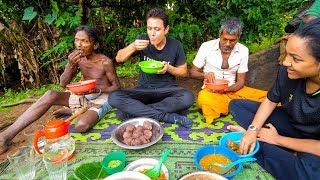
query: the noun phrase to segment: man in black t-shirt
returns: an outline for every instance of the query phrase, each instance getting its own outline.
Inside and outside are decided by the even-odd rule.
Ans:
[[[126,119],[134,117],[148,117],[156,119],[156,120],[171,123],[177,123],[187,127],[191,126],[192,121],[185,116],[188,108],[194,103],[194,96],[192,92],[186,89],[179,87],[176,81],[176,77],[186,77],[188,73],[186,64],[184,51],[180,42],[166,37],[169,30],[168,21],[168,17],[162,9],[158,8],[153,8],[147,14],[147,35],[141,35],[132,43],[128,46],[118,51],[116,58],[117,62],[123,62],[134,56],[139,55],[140,61],[151,60],[161,61],[164,65],[163,69],[158,71],[157,74],[147,74],[141,71],[139,72],[138,87],[131,89],[117,91],[109,95],[109,101],[110,105],[118,109],[117,114],[120,119]]]

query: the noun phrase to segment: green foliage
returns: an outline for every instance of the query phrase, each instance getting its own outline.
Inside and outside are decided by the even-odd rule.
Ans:
[[[50,84],[48,85],[44,85],[39,88],[33,89],[28,89],[21,91],[17,91],[10,89],[5,89],[5,92],[3,96],[0,96],[0,104],[8,104],[15,103],[30,97],[35,97],[42,96],[46,91],[51,90],[61,90],[61,87],[58,85]],[[0,112],[2,110],[8,109],[6,108],[0,108]]]
[[[194,47],[198,45],[202,35],[200,28],[197,24],[189,24],[182,22],[182,23],[175,25],[177,26],[172,27],[170,31],[170,35],[181,42],[185,50],[189,50],[194,49]]]
[[[54,55],[59,58],[60,62],[58,65],[60,66],[58,67],[63,67],[66,63],[66,55],[69,49],[73,47],[73,45],[74,37],[70,35],[69,36],[65,36],[61,37],[61,40],[51,48],[46,50],[41,54],[40,53],[39,59],[43,62],[41,66],[41,67],[45,66],[50,63],[51,63],[57,59],[52,59],[47,56],[52,55]]]
[[[186,59],[187,65],[191,66],[194,64],[192,63],[197,53],[197,50],[192,50],[194,51],[190,51],[186,52]]]
[[[144,27],[140,27],[142,28],[129,28],[128,31],[127,36],[126,34],[125,41],[124,39],[126,45],[128,45],[134,41],[137,37],[137,36],[142,34],[146,34],[146,29],[148,28]]]
[[[262,50],[266,49],[273,45],[274,43],[274,42],[278,39],[274,37],[262,37],[260,41],[261,42],[246,42],[247,45],[248,43],[248,48],[249,48],[251,53],[255,53]]]
[[[51,13],[46,14],[43,21],[49,25],[53,25],[57,28],[61,29],[63,33],[62,34],[59,41],[55,44],[49,49],[47,49],[39,55],[39,57],[42,63],[41,66],[42,68],[54,62],[58,62],[58,67],[62,67],[66,64],[67,54],[73,47],[74,37],[72,32],[76,27],[80,25],[82,15],[77,7],[73,6],[67,6],[64,4],[58,4],[56,1],[52,0],[50,1],[51,7]]]
[[[116,67],[116,70],[118,77],[136,77],[138,74],[139,70],[138,61],[127,61],[125,62],[119,66]]]
[[[52,12],[52,14],[47,14],[45,17],[44,22],[45,22],[50,25],[57,19],[58,14],[56,12]]]
[[[40,51],[34,51],[39,59],[43,70],[51,65],[62,68],[66,63],[66,57],[73,47],[73,32],[76,27],[87,18],[88,25],[91,25],[100,31],[101,38],[100,49],[113,60],[118,50],[135,40],[138,34],[146,34],[146,23],[145,16],[148,10],[154,7],[161,7],[165,9],[169,16],[169,36],[181,41],[186,53],[188,65],[191,65],[194,57],[201,43],[218,37],[218,33],[222,22],[227,18],[234,16],[239,17],[244,23],[245,27],[241,38],[241,42],[248,46],[251,53],[267,48],[273,44],[275,40],[284,34],[284,27],[292,18],[295,13],[309,2],[308,0],[222,0],[196,0],[192,1],[180,0],[152,1],[139,0],[123,1],[107,1],[103,0],[87,1],[86,12],[86,17],[82,14],[82,9],[79,3],[73,3],[69,1],[59,1],[55,0],[45,1],[29,1],[25,0],[7,1],[0,0],[0,21],[8,27],[16,22],[21,27],[25,33],[31,32],[35,34],[42,31],[41,26],[37,27],[42,21],[54,32],[50,34],[48,31],[42,33],[48,35],[49,49],[44,49]],[[127,62],[117,67],[117,72],[120,77],[127,76],[133,77],[137,75],[138,71],[138,67],[136,62]],[[30,43],[37,44],[42,37],[40,35],[35,38],[26,37],[26,39],[30,38]],[[37,24],[29,22],[37,20]]]
[[[172,15],[173,27],[177,26],[180,22],[184,22],[188,24],[197,24],[201,29],[202,34],[200,37],[194,36],[194,39],[197,39],[202,42],[218,37],[218,33],[222,22],[227,18],[235,16],[241,19],[244,23],[245,27],[241,40],[243,42],[260,43],[264,37],[269,37],[272,39],[276,39],[284,34],[284,27],[288,21],[292,18],[293,14],[307,2],[306,0],[294,0],[290,1],[284,0],[271,1],[265,0],[232,0],[216,1],[196,0],[192,3],[188,3],[183,1],[172,1],[174,10],[172,10],[170,15]],[[192,49],[196,49],[200,45],[194,44]]]
[[[24,14],[22,20],[28,21],[29,22],[35,18],[38,13],[35,11],[34,12],[34,7],[29,7],[24,10]]]
[[[123,48],[126,45],[123,43],[123,39],[125,39],[126,33],[127,32],[125,28],[115,28],[114,30],[109,33],[107,33],[103,36],[102,37],[102,44],[100,48],[99,48],[101,52],[107,55],[108,57],[113,58],[119,49]]]

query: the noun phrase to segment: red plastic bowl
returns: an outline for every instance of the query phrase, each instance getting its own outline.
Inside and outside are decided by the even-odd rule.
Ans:
[[[205,86],[211,90],[218,91],[224,90],[228,88],[228,83],[230,82],[224,79],[217,79],[212,83],[205,82]]]
[[[86,80],[84,81],[80,81],[76,83],[70,84],[66,86],[72,93],[77,94],[81,94],[89,92],[96,88],[96,80]]]

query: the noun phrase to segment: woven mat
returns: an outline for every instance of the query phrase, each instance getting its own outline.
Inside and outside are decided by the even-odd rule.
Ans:
[[[227,131],[226,127],[230,124],[236,124],[233,120],[231,115],[226,116],[218,119],[212,124],[208,124],[204,123],[204,119],[199,109],[194,105],[189,108],[189,112],[188,116],[193,122],[192,128],[186,128],[175,124],[161,123],[164,128],[164,135],[162,139],[165,141],[181,141],[185,140],[192,141],[198,141],[206,143],[217,143],[222,135]],[[71,133],[75,138],[81,142],[101,140],[111,141],[111,136],[112,130],[116,128],[122,121],[116,118],[115,110],[113,110],[106,114],[104,118],[99,121],[88,133]],[[70,128],[70,132],[75,132],[73,124]]]
[[[173,124],[162,123],[164,130],[164,135],[161,141],[150,147],[140,150],[125,150],[129,162],[140,158],[147,157],[159,158],[160,154],[166,147],[170,147],[172,151],[165,163],[170,173],[170,179],[177,179],[186,173],[195,171],[196,167],[194,166],[192,157],[198,148],[205,144],[217,144],[221,136],[227,131],[226,126],[230,124],[235,124],[231,115],[219,118],[211,125],[204,123],[204,119],[201,113],[197,107],[194,104],[189,110],[188,117],[193,120],[193,124],[191,128],[187,128]],[[110,151],[119,149],[121,148],[114,144],[111,139],[111,131],[123,122],[116,118],[115,110],[113,110],[106,114],[104,118],[99,121],[88,133],[75,133],[73,124],[70,128],[71,135],[77,140],[77,147],[76,145],[77,154],[75,159],[69,163],[69,170],[68,175],[72,176],[74,169],[81,164],[92,161],[101,161],[105,154]],[[256,163],[246,164],[244,170],[233,179],[273,179],[271,175],[264,170]],[[8,162],[0,163],[0,179],[12,179],[13,177],[12,170]],[[38,167],[36,179],[42,179],[47,176],[44,166],[40,163]]]
[[[169,169],[170,180],[175,180],[187,173],[196,171],[196,168],[193,162],[193,157],[194,153],[197,149],[206,143],[185,141],[177,142],[167,142],[161,141],[156,144],[150,147],[144,149],[138,150],[124,150],[127,156],[128,163],[141,158],[153,158],[158,159],[160,155],[166,148],[170,148],[171,152],[168,158],[165,162],[165,166]],[[101,162],[105,154],[111,151],[122,149],[111,142],[77,142],[76,147],[77,151],[74,159],[68,162],[68,175],[70,179],[72,178],[74,169],[81,164],[91,162]],[[243,171],[234,178],[235,180],[240,179],[255,179],[268,180],[273,178],[256,163],[249,164],[245,164]],[[11,164],[0,174],[0,179],[14,179],[13,171]],[[36,179],[46,179],[47,175],[43,163],[37,165]]]

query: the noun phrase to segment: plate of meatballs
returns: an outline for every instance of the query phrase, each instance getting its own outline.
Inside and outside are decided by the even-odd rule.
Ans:
[[[121,124],[115,129],[113,131],[111,137],[114,143],[123,148],[128,149],[140,149],[148,147],[154,144],[160,140],[162,138],[163,134],[163,129],[159,122],[153,119],[149,118],[142,117],[138,117],[138,118],[129,119]]]

